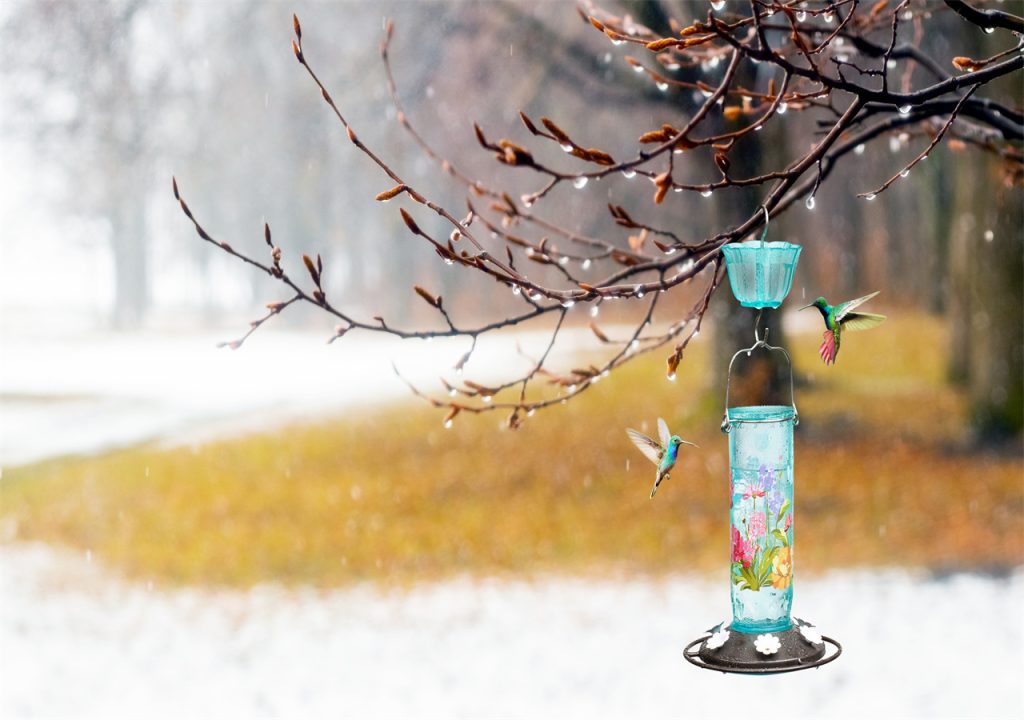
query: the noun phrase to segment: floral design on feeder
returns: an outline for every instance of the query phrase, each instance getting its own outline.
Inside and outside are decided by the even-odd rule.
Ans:
[[[769,468],[762,463],[757,472],[757,477],[744,484],[733,479],[732,517],[731,535],[732,541],[732,579],[740,590],[760,591],[764,586],[786,591],[792,581],[792,491],[791,482],[787,485],[786,468]]]

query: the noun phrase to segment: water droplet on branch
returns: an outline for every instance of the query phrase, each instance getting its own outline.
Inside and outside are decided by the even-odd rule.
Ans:
[[[573,182],[573,186],[577,189],[582,189],[588,184],[589,178],[585,176],[574,178]]]

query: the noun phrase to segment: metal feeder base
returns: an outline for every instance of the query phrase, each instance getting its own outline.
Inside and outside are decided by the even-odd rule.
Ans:
[[[713,634],[723,628],[724,623],[709,630],[707,634],[689,643],[684,650],[686,660],[697,667],[729,673],[750,674],[773,674],[791,672],[820,666],[835,660],[842,652],[842,646],[832,638],[821,636],[821,643],[812,642],[800,630],[801,626],[811,628],[810,623],[794,618],[794,625],[789,630],[771,633],[780,642],[777,652],[766,655],[759,651],[755,644],[759,634],[729,630],[729,637],[720,647],[710,648],[707,642]]]

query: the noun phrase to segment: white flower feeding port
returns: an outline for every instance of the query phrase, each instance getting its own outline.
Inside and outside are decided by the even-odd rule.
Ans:
[[[729,435],[730,475],[730,585],[733,615],[731,622],[720,624],[686,646],[683,654],[690,663],[706,669],[745,674],[773,674],[817,667],[836,659],[843,651],[838,642],[824,636],[809,623],[792,619],[794,543],[794,431],[799,422],[793,385],[792,361],[785,348],[768,345],[768,331],[761,336],[759,325],[762,311],[780,307],[790,290],[801,247],[787,243],[764,243],[770,215],[765,207],[765,225],[760,240],[722,247],[733,293],[744,307],[758,308],[754,345],[736,352],[729,364],[722,431]],[[789,404],[730,407],[729,394],[732,367],[738,357],[760,349],[783,355],[789,365],[790,385]]]
[[[773,655],[777,653],[781,646],[779,639],[774,634],[762,634],[757,636],[755,643],[755,649],[760,653],[764,655]]]

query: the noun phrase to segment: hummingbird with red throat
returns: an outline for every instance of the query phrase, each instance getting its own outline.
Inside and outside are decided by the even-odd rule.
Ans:
[[[839,351],[843,331],[856,331],[869,329],[879,326],[887,317],[883,315],[863,312],[855,312],[856,308],[878,295],[879,291],[833,306],[829,304],[824,297],[819,297],[812,303],[800,309],[817,308],[823,317],[826,329],[823,335],[823,340],[818,353],[826,365],[834,365]]]

